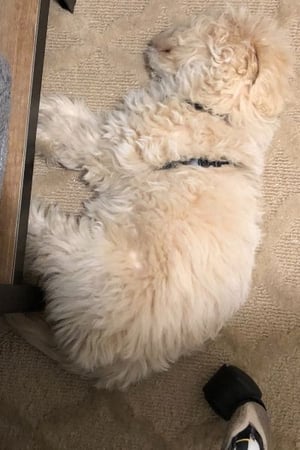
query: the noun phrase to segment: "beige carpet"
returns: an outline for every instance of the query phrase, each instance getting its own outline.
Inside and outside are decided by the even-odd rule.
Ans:
[[[247,370],[260,384],[272,419],[275,450],[300,450],[300,385],[299,323],[300,281],[299,245],[300,241],[300,94],[298,77],[296,84],[295,101],[282,118],[282,125],[267,159],[265,178],[265,237],[258,255],[251,296],[249,301],[217,340],[206,345],[202,352],[180,361],[168,372],[154,377],[122,394],[97,391],[85,382],[60,370],[57,366],[2,326],[0,333],[0,450],[6,450],[90,450],[179,449],[218,450],[225,423],[213,414],[202,397],[201,387],[222,362],[234,363]],[[150,37],[179,16],[200,13],[205,6],[222,7],[220,0],[78,0],[74,16],[62,10],[54,2],[51,7],[43,87],[44,93],[63,93],[84,98],[92,108],[110,108],[130,88],[146,82],[141,53]],[[35,169],[34,191],[52,200],[59,200],[67,210],[79,209],[81,200],[90,194],[77,180],[75,175],[62,169],[48,168],[38,160]],[[298,0],[255,0],[243,1],[234,0],[233,4],[248,4],[251,10],[278,16],[289,28],[296,51],[297,70],[299,76],[300,62],[300,9]]]

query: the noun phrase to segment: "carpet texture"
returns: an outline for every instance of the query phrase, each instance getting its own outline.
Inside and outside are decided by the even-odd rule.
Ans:
[[[300,58],[300,4],[294,0],[235,1],[231,4],[247,4],[251,11],[258,11],[266,15],[277,16],[289,29],[296,56],[295,100],[282,117],[282,125],[276,136],[267,158],[264,180],[265,203],[264,239],[258,252],[251,295],[248,302],[214,342],[210,342],[198,353],[191,357],[182,359],[167,372],[153,377],[124,393],[97,391],[86,382],[66,373],[2,325],[0,334],[0,450],[7,450],[82,450],[104,450],[177,449],[218,450],[225,424],[213,414],[203,399],[201,387],[223,362],[233,363],[248,371],[261,386],[272,419],[274,450],[300,450],[300,410],[299,406],[300,344],[299,324],[300,312],[300,261],[299,254],[300,232],[300,99],[299,80]],[[198,13],[207,7],[221,8],[225,5],[219,0],[78,0],[74,15],[60,9],[56,3],[51,4],[43,85],[43,93],[61,93],[84,98],[93,109],[111,108],[129,89],[144,83],[148,80],[143,67],[142,51],[148,40],[178,17]],[[76,174],[58,168],[48,167],[37,159],[34,180],[34,193],[58,202],[68,211],[80,210],[81,200],[88,197],[89,191],[78,182]]]

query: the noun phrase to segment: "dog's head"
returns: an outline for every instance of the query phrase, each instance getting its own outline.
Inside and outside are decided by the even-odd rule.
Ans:
[[[216,18],[205,16],[193,19],[186,24],[163,32],[153,39],[147,51],[147,61],[152,70],[161,77],[168,75],[174,76],[178,82],[181,93],[189,100],[200,103],[218,114],[233,114],[237,112],[241,115],[249,113],[249,109],[268,119],[277,117],[282,110],[289,91],[289,78],[292,72],[290,52],[284,34],[279,28],[275,21],[262,17],[251,16],[246,10],[226,12]]]

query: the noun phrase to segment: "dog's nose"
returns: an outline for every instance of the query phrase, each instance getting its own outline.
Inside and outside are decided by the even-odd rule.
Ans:
[[[171,49],[171,46],[169,37],[166,32],[161,32],[160,34],[155,37],[150,41],[148,45],[152,48],[153,48],[160,52],[170,53]]]

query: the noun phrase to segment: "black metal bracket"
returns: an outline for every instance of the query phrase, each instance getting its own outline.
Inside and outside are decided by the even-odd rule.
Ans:
[[[76,0],[58,0],[59,4],[65,9],[67,9],[72,13],[74,12],[74,8],[76,3]]]
[[[0,285],[0,315],[8,313],[22,312],[37,311],[43,309],[44,307],[43,291],[39,287],[23,284],[19,285]]]

